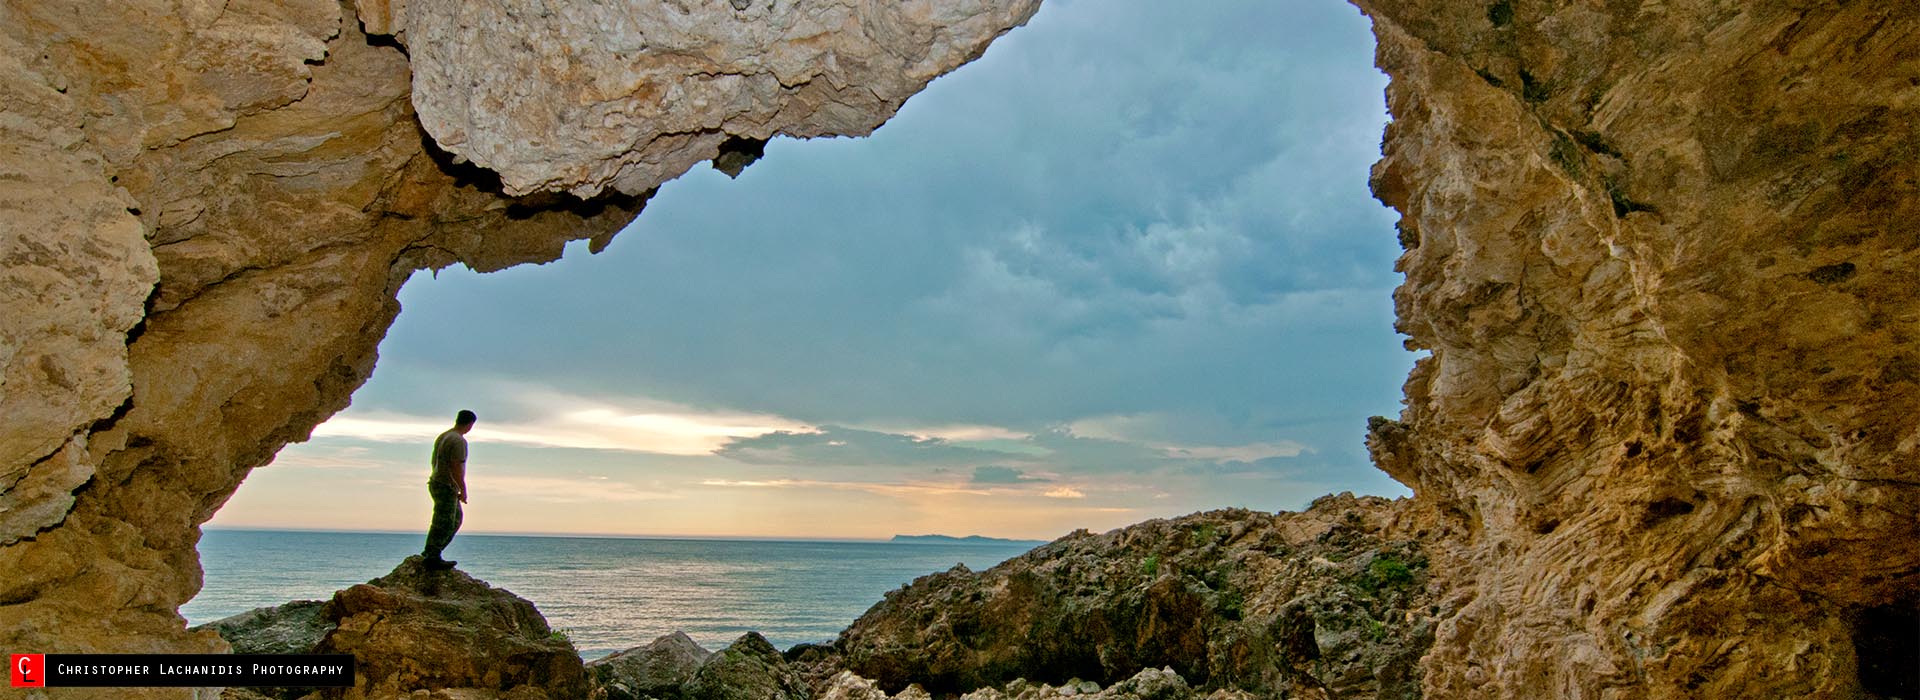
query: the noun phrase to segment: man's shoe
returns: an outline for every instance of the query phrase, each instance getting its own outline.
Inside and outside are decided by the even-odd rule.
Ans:
[[[425,569],[448,570],[454,568],[456,561],[436,558],[424,560]]]

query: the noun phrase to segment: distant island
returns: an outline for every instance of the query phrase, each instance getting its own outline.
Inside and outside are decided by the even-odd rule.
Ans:
[[[1035,545],[1046,544],[1041,540],[1024,540],[996,538],[973,535],[962,537],[935,534],[921,535],[907,535],[895,534],[889,542],[895,543],[916,544],[963,544],[986,545],[1022,544]]]

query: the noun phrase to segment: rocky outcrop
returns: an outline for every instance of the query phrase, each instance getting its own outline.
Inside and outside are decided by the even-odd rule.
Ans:
[[[586,664],[591,688],[590,700],[642,700],[649,697],[658,700],[683,700],[681,689],[713,655],[682,632],[674,632],[646,645],[613,654]]]
[[[226,645],[211,631],[188,632],[175,610],[198,590],[197,531],[252,469],[336,411],[371,372],[379,339],[398,310],[394,294],[413,271],[462,264],[482,271],[557,258],[568,240],[588,239],[596,252],[639,211],[652,187],[707,158],[737,170],[768,136],[867,133],[928,80],[967,61],[1034,10],[1033,0],[966,3],[645,3],[647,17],[665,23],[611,43],[583,33],[603,18],[640,19],[640,4],[594,6],[595,18],[561,10],[552,24],[518,14],[519,4],[298,0],[224,2],[0,0],[0,262],[0,413],[0,571],[0,647],[78,652],[217,651]],[[517,41],[475,40],[465,49],[513,51],[531,36],[586,63],[508,65],[495,56],[449,54],[460,10],[506,14],[485,29],[521,32]],[[548,69],[551,92],[458,103],[444,81],[477,75],[525,77]],[[73,691],[75,697],[182,697],[186,691]],[[732,42],[698,58],[680,48],[705,40]],[[557,119],[595,115],[593,122],[535,123],[541,108]],[[517,157],[552,162],[552,172],[530,173]],[[506,143],[532,150],[506,154],[488,146]],[[621,138],[629,152],[595,150]],[[531,87],[494,81],[488,91]]]
[[[1204,694],[1190,687],[1181,676],[1170,669],[1144,669],[1134,676],[1104,689],[1092,681],[1070,680],[1059,685],[1052,685],[1016,680],[1001,687],[980,689],[957,697],[962,700],[1252,700],[1256,697],[1244,691],[1223,689]],[[918,685],[912,685],[891,696],[879,688],[876,682],[843,670],[816,696],[816,700],[930,700],[932,696]]]
[[[1418,698],[1418,661],[1431,641],[1435,617],[1418,521],[1409,503],[1345,495],[1323,498],[1306,512],[1278,514],[1228,510],[1144,523],[1099,535],[1079,532],[977,574],[963,568],[923,577],[887,597],[845,631],[834,645],[846,668],[895,693],[914,683],[934,693],[951,694],[998,687],[1018,679],[1055,685],[1082,680],[1100,685],[1119,683],[1149,669],[1166,668],[1202,689],[1242,689],[1258,695],[1298,696],[1331,688],[1341,698]]]
[[[1374,19],[1393,117],[1373,182],[1378,198],[1402,212],[1397,315],[1410,347],[1428,351],[1406,382],[1406,411],[1370,431],[1375,460],[1449,521],[1430,546],[1451,610],[1423,667],[1430,697],[1839,697],[1912,694],[1860,676],[1883,655],[1920,656],[1913,638],[1889,649],[1855,645],[1864,624],[1920,608],[1920,375],[1917,357],[1920,239],[1909,224],[1920,211],[1919,15],[1910,7],[1853,3],[1595,3],[1513,0],[1479,3],[1359,0]]]
[[[779,651],[757,632],[749,632],[702,664],[683,688],[683,695],[690,700],[809,700],[812,692],[795,669],[788,664]]]
[[[236,652],[350,654],[356,659],[355,687],[348,689],[249,689],[271,697],[354,700],[425,696],[466,700],[571,700],[588,695],[587,675],[576,650],[565,636],[554,632],[529,601],[460,572],[425,569],[418,555],[407,558],[388,575],[339,591],[327,602],[305,601],[252,611],[203,626],[224,638]]]
[[[816,695],[800,670],[756,631],[747,633],[718,653],[706,652],[684,634],[677,631],[643,647],[620,652],[588,664],[591,688],[587,697],[596,700],[810,700]]]
[[[277,606],[257,609],[205,624],[195,629],[211,629],[230,645],[232,652],[238,654],[311,654],[338,625],[337,617],[331,614],[327,601],[296,601]]]
[[[315,649],[315,653],[349,653],[356,658],[356,687],[342,696],[345,700],[394,697],[422,689],[447,691],[477,700],[490,692],[514,700],[564,700],[585,696],[586,674],[576,649],[566,637],[552,630],[531,603],[505,590],[494,588],[457,570],[439,571],[426,569],[418,555],[409,557],[388,575],[337,592],[328,605],[328,615],[337,625]]]

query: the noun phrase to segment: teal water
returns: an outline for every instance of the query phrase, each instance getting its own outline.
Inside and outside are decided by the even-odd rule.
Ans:
[[[565,629],[587,660],[647,642],[675,630],[684,631],[703,646],[717,651],[748,630],[759,631],[778,647],[829,641],[889,590],[960,562],[979,571],[1032,548],[1032,544],[899,544],[880,542],[816,542],[461,535],[446,552],[464,571],[533,601],[553,627]],[[191,625],[204,623],[256,608],[297,600],[327,599],[336,590],[388,573],[405,556],[419,552],[423,537],[417,534],[220,530],[207,530],[198,544],[206,581],[200,594],[180,608]]]

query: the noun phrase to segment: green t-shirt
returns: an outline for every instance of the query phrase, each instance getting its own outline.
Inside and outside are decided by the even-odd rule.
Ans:
[[[457,485],[453,478],[455,466],[463,464],[467,460],[468,448],[464,435],[456,429],[450,429],[436,437],[432,458],[432,472],[429,483],[441,483],[450,486]]]

